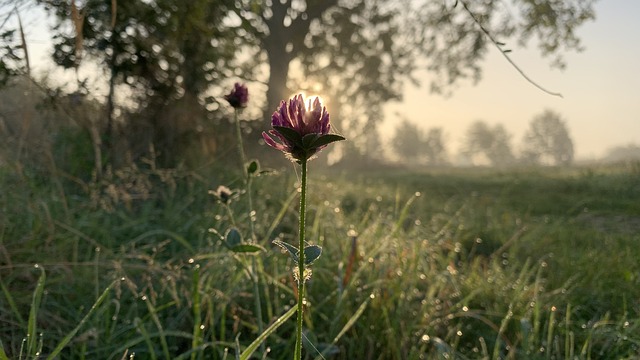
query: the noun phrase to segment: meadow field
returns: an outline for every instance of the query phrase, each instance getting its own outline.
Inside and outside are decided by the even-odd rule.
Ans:
[[[638,359],[640,355],[640,163],[562,168],[392,170],[358,171],[316,170],[310,162],[307,241],[324,247],[307,288],[305,358],[311,359]],[[297,233],[297,177],[291,167],[255,179],[253,186],[253,224],[258,244],[266,250],[254,255],[235,253],[224,247],[225,235],[233,225],[248,238],[250,217],[246,194],[237,194],[228,209],[207,192],[223,185],[240,188],[236,172],[221,167],[204,172],[158,169],[151,165],[109,171],[99,180],[52,175],[47,169],[0,168],[0,359],[222,359],[249,358],[247,350],[265,327],[273,330],[251,359],[289,359],[293,355],[295,322],[291,316],[296,301],[291,259],[271,242],[276,239],[293,243]],[[256,292],[260,298],[261,321],[254,305]]]

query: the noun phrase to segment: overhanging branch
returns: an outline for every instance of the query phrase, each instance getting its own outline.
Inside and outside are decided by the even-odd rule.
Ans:
[[[508,54],[509,50],[504,50],[500,47],[504,44],[496,40],[486,28],[482,24],[472,11],[470,10],[465,1],[461,0],[457,0],[454,7],[459,3],[461,3],[464,9],[487,37],[500,51],[500,52],[511,65],[519,72],[521,76],[531,84],[542,91],[548,94],[553,96],[557,96],[563,98],[561,93],[551,91],[545,88],[530,78],[511,58]]]

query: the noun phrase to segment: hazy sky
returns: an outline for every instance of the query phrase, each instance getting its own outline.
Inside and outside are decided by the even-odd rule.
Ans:
[[[610,147],[632,143],[640,145],[640,23],[640,0],[600,0],[596,5],[596,20],[581,27],[578,32],[586,51],[564,54],[568,67],[563,71],[550,67],[549,60],[542,57],[536,49],[521,49],[511,43],[511,57],[531,78],[546,88],[563,94],[564,98],[554,97],[542,92],[524,80],[496,49],[492,48],[483,64],[483,78],[477,86],[463,81],[450,97],[429,94],[429,74],[423,74],[423,87],[406,86],[403,103],[387,105],[387,119],[381,128],[388,139],[393,133],[395,124],[402,116],[426,128],[443,127],[452,152],[457,150],[467,128],[474,120],[483,120],[490,124],[502,123],[513,136],[513,143],[516,149],[532,118],[548,108],[560,113],[568,125],[578,158],[590,158],[602,156]],[[49,38],[44,15],[31,14],[26,27],[32,61],[42,63],[50,52]]]
[[[444,129],[452,148],[456,150],[468,126],[475,120],[483,120],[490,124],[502,123],[513,136],[513,145],[517,147],[532,118],[547,108],[558,112],[566,122],[574,143],[577,158],[589,158],[602,156],[610,147],[631,143],[640,144],[640,0],[601,0],[596,5],[596,20],[581,27],[577,33],[582,40],[586,51],[566,54],[567,68],[563,71],[550,67],[550,60],[542,57],[536,49],[523,49],[512,46],[511,57],[528,76],[549,90],[562,93],[564,98],[554,97],[542,92],[524,80],[496,49],[492,49],[483,66],[483,78],[479,84],[462,83],[450,98],[429,94],[428,73],[421,88],[407,86],[403,103],[388,106],[387,119],[383,127],[387,135],[392,134],[397,112],[426,128],[439,126]]]

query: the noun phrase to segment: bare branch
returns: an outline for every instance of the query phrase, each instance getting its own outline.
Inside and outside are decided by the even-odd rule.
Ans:
[[[464,9],[487,37],[491,41],[510,64],[519,72],[522,77],[534,86],[546,93],[553,96],[557,96],[563,98],[561,93],[551,91],[543,87],[533,80],[512,60],[508,54],[512,50],[504,50],[500,47],[505,44],[496,40],[486,28],[482,24],[472,11],[470,10],[465,1],[461,0],[457,0],[454,6],[460,3]]]

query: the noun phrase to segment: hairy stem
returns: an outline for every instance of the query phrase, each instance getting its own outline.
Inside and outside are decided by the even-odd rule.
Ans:
[[[234,121],[236,126],[236,130],[238,149],[241,162],[242,169],[242,173],[244,177],[245,182],[247,181],[247,177],[246,160],[244,152],[241,128],[238,115],[239,110],[235,108],[234,115]]]
[[[306,198],[307,176],[307,162],[305,158],[301,162],[301,190],[300,203],[299,226],[299,238],[298,273],[298,292],[297,315],[297,331],[296,344],[294,356],[294,360],[300,360],[302,357],[302,337],[303,315],[304,287],[305,278],[304,277],[304,267],[305,261],[304,257],[305,235]]]
[[[248,198],[249,212],[249,219],[251,234],[251,243],[255,243],[256,239],[254,225],[254,215],[251,186],[251,176],[248,172],[244,150],[241,128],[238,116],[239,109],[235,109],[234,113],[234,117],[236,128],[238,147],[241,163],[244,182]],[[253,283],[253,288],[255,303],[254,302],[258,326],[258,330],[261,335],[263,332],[263,321],[261,305],[260,290],[259,276],[257,268],[257,262],[254,256],[251,259],[251,270],[250,272]],[[259,347],[264,354],[265,346],[263,342]]]

